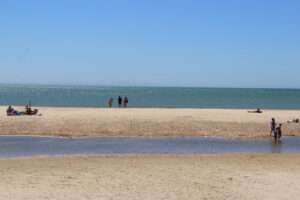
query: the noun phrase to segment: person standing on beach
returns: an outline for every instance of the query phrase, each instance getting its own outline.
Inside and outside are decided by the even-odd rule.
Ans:
[[[127,96],[125,96],[124,101],[124,108],[127,108],[128,104],[129,101]]]
[[[120,95],[118,98],[118,103],[119,109],[122,105],[122,97]]]
[[[110,108],[111,108],[113,104],[113,98],[111,97],[108,102],[109,109]]]
[[[276,130],[276,125],[275,118],[272,118],[271,121],[270,125],[271,129],[270,136],[274,135]]]
[[[282,136],[282,124],[279,124],[276,128],[276,134],[278,139],[280,139]]]

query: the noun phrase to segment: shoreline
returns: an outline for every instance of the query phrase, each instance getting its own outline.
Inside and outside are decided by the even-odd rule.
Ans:
[[[114,106],[110,108],[107,105],[103,106],[50,106],[36,105],[31,106],[34,108],[47,109],[88,109],[109,110],[131,110],[129,109],[136,110],[140,109],[147,110],[156,110],[154,109],[163,110],[175,109],[180,110],[239,110],[250,111],[254,111],[258,108],[255,107],[251,108],[235,108],[227,107],[229,108],[219,107],[178,107],[166,106],[158,107],[160,106],[150,107],[131,107],[129,104],[127,108],[122,107]],[[300,113],[300,108],[259,108],[263,111],[299,111]],[[25,108],[25,105],[22,105],[14,104],[10,106],[12,106],[21,110]],[[10,105],[8,104],[6,105],[0,104],[0,109],[2,108],[6,108]]]
[[[154,108],[86,108],[62,107],[36,107],[43,116],[6,116],[6,107],[0,106],[0,135],[48,136],[65,137],[105,137],[136,137],[147,138],[192,137],[198,136],[209,137],[240,138],[246,138],[259,139],[268,138],[270,134],[269,125],[271,117],[275,117],[279,123],[283,123],[283,136],[300,136],[300,123],[285,123],[289,120],[300,118],[300,110],[263,110],[263,114],[252,113],[248,113],[248,110],[232,109],[216,109]],[[25,109],[21,107],[14,107],[18,110]]]
[[[181,159],[190,158],[212,157],[210,158],[218,157],[222,158],[223,157],[247,157],[247,156],[251,157],[251,156],[264,158],[265,157],[294,157],[299,156],[299,160],[300,158],[300,153],[296,152],[297,153],[269,153],[261,152],[263,153],[243,152],[239,152],[237,153],[231,152],[227,153],[205,154],[82,154],[66,155],[50,156],[44,155],[40,155],[28,157],[14,157],[0,158],[0,163],[1,161],[10,160],[41,160],[54,159],[52,160],[59,159],[63,160],[66,159],[83,159],[88,158],[92,159],[103,158],[103,159],[108,158],[138,158],[142,159],[147,158],[183,158]]]
[[[109,158],[138,158],[142,159],[147,158],[176,158],[180,159],[180,158],[205,157],[233,157],[235,156],[240,157],[247,156],[266,157],[271,156],[278,157],[282,156],[283,157],[300,156],[300,153],[265,153],[241,152],[235,153],[229,152],[231,153],[227,153],[205,154],[85,154],[63,155],[57,155],[53,156],[45,155],[27,156],[19,157],[0,157],[0,162],[2,161],[6,161],[33,160],[39,160],[72,159],[84,159],[89,158],[93,159],[102,158],[102,159]]]
[[[259,141],[274,140],[273,137],[267,136],[247,137],[236,137],[216,136],[188,136],[190,135],[184,136],[175,136],[177,135],[171,136],[96,136],[75,136],[45,135],[15,135],[17,134],[11,135],[1,134],[0,137],[11,137],[39,138],[63,139],[68,139],[72,140],[81,139],[141,139],[150,140],[179,139],[183,138],[189,139],[193,139],[193,138],[197,139],[201,138],[214,139],[219,139],[231,141]],[[283,139],[286,138],[300,138],[300,135],[287,135],[282,137]]]

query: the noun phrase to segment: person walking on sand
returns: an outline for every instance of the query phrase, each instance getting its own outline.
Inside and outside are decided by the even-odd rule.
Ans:
[[[122,107],[122,97],[120,95],[118,98],[118,104],[119,108]]]
[[[125,96],[124,101],[124,108],[127,108],[128,104],[129,101],[127,96]]]
[[[111,108],[113,104],[113,98],[112,97],[108,100],[108,104],[109,108]]]
[[[273,118],[271,119],[270,128],[271,128],[270,135],[271,137],[273,135],[274,136],[276,129],[276,123],[275,118]]]

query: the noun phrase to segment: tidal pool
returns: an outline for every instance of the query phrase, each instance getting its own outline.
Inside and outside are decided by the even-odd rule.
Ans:
[[[19,136],[0,136],[0,158],[28,157],[37,156],[54,156],[77,155],[87,155],[136,154],[211,154],[234,153],[300,153],[300,137],[283,137],[281,141],[277,145],[273,142],[272,138],[259,140],[231,140],[222,138],[202,137],[165,138],[154,139],[144,138],[81,138],[73,139],[65,138],[43,137]]]

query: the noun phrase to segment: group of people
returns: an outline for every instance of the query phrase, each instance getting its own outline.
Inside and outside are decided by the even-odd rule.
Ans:
[[[274,117],[273,119],[272,117],[270,125],[271,129],[270,135],[273,136],[276,142],[282,137],[282,125],[281,123],[277,125]]]
[[[118,98],[118,106],[119,108],[124,107],[125,109],[128,105],[129,101],[127,96],[126,95],[123,99],[120,95]],[[111,97],[108,101],[108,106],[111,108],[113,105],[113,101],[115,100]]]
[[[36,115],[38,113],[38,109],[32,109],[30,104],[29,104],[25,106],[25,111],[22,111],[20,112],[16,110],[10,105],[9,106],[6,111],[7,115],[7,116],[11,116],[26,115]]]

